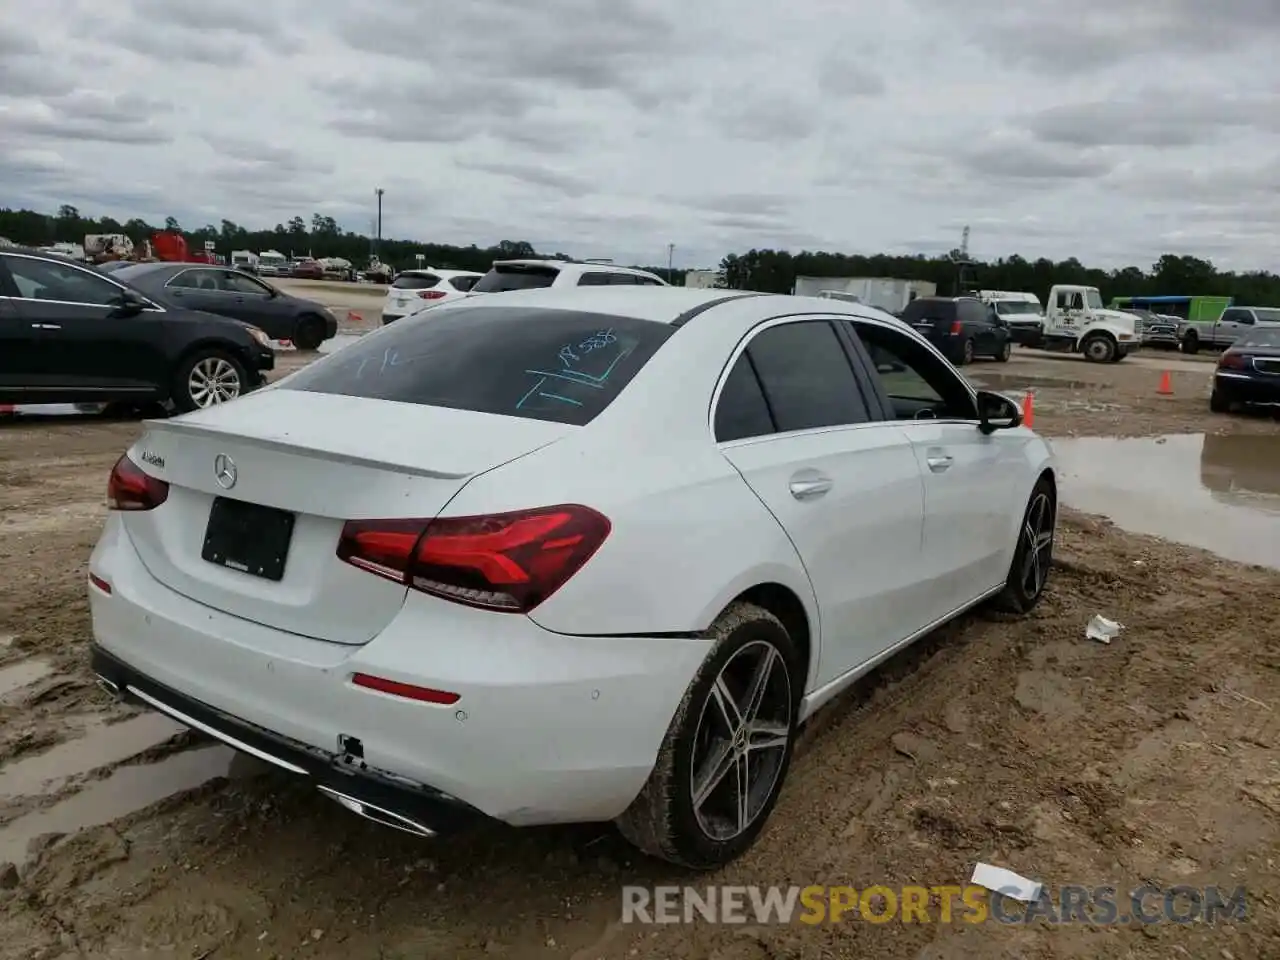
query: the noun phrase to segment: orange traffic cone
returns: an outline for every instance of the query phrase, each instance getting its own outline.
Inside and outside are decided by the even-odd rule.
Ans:
[[[349,309],[347,318],[349,323],[359,324],[363,324],[363,320],[362,315]]]
[[[1022,419],[1024,425],[1030,427],[1034,427],[1034,396],[1033,391],[1027,390],[1024,394],[1021,407]]]
[[[1173,392],[1171,381],[1171,373],[1167,370],[1162,373],[1157,393],[1160,395],[1171,396]]]

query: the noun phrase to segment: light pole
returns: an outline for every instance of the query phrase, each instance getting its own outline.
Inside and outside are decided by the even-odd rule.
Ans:
[[[673,243],[669,243],[667,248],[668,250],[668,263],[667,267],[668,277],[668,283],[673,283],[673,258],[675,246]]]
[[[382,230],[382,200],[384,193],[384,189],[379,187],[375,189],[377,208],[376,238],[375,243],[375,256],[379,256]]]

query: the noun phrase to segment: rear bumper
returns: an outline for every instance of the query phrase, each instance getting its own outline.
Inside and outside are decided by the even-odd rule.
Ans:
[[[360,742],[365,763],[384,778],[412,786],[414,803],[443,794],[492,818],[517,826],[613,819],[627,808],[648,778],[671,718],[711,645],[709,640],[677,638],[567,636],[544,630],[527,617],[484,612],[413,592],[372,640],[360,646],[309,639],[250,621],[188,599],[155,579],[140,559],[119,513],[111,513],[89,563],[89,572],[110,585],[110,592],[88,586],[94,639],[108,671],[133,671],[117,686],[159,690],[157,701],[217,712],[215,727],[242,741],[244,727],[271,738],[271,750],[298,749],[313,759],[295,763],[320,784],[318,772],[331,769],[351,738]],[[455,704],[422,703],[354,685],[355,672],[460,695]]]
[[[356,757],[322,751],[248,723],[157,682],[95,644],[91,648],[91,669],[103,687],[125,700],[162,712],[175,720],[297,776],[308,778],[318,790],[360,815],[377,822],[423,836],[454,832],[491,820],[473,808],[426,785],[409,784],[367,767]]]
[[[1217,371],[1214,378],[1214,392],[1231,401],[1242,403],[1280,404],[1280,376],[1228,373]]]

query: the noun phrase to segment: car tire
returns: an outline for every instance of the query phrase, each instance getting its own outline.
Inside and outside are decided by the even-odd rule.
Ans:
[[[961,345],[960,354],[958,365],[962,366],[971,364],[974,359],[974,345],[971,338],[966,338]]]
[[[778,798],[789,767],[795,739],[797,713],[804,681],[802,656],[780,620],[764,608],[745,602],[735,602],[720,615],[708,632],[715,643],[690,684],[673,717],[645,786],[616,822],[624,838],[645,853],[688,869],[707,870],[732,862],[755,842]],[[720,775],[700,802],[695,796],[694,780],[699,766],[710,780],[718,770]],[[754,712],[749,699],[753,680],[758,680],[765,664],[763,694],[756,698]],[[747,783],[747,810],[740,812],[740,772]],[[734,716],[736,731],[728,725]]]
[[[1232,406],[1231,400],[1218,390],[1214,389],[1211,394],[1209,402],[1210,411],[1214,413],[1229,413]]]
[[[212,406],[235,399],[249,391],[249,377],[243,362],[231,352],[217,348],[205,348],[197,351],[187,357],[179,364],[174,380],[172,398],[177,409],[183,413]]]
[[[1088,361],[1098,363],[1109,363],[1113,361],[1118,348],[1116,342],[1107,335],[1095,333],[1085,338],[1081,345],[1081,352]]]
[[[1011,359],[1012,351],[1012,341],[1006,340],[995,356],[996,361],[1004,363]]]
[[[1054,487],[1048,479],[1042,477],[1033,488],[1017,534],[1018,539],[1005,587],[991,605],[1000,612],[1021,615],[1029,613],[1042,598],[1051,569],[1056,526],[1057,503]]]
[[[298,319],[295,330],[293,340],[294,345],[299,351],[310,352],[317,350],[324,340],[325,324],[322,318],[312,315],[306,315]]]
[[[1181,349],[1183,353],[1193,355],[1198,353],[1200,347],[1198,335],[1195,331],[1188,331],[1181,342]]]

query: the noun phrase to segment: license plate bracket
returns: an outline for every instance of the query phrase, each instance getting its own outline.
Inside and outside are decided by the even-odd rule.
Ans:
[[[211,507],[202,550],[202,560],[277,583],[282,580],[296,517],[292,512],[217,496]]]

